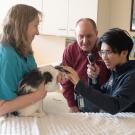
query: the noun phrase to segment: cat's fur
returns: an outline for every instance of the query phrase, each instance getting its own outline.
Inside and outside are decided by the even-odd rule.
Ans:
[[[33,70],[26,74],[20,82],[18,89],[18,96],[23,95],[25,95],[29,93],[35,92],[40,84],[44,81],[45,85],[45,90],[49,91],[48,92],[52,91],[56,91],[59,87],[59,85],[57,81],[57,77],[60,71],[58,68],[60,66],[56,67],[56,68],[50,65],[37,69]],[[41,100],[37,102],[25,108],[24,108],[12,113],[13,114],[19,116],[38,116],[40,117],[46,114],[44,113],[43,108],[43,100]]]

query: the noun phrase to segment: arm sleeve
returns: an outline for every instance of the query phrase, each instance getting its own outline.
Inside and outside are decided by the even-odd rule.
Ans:
[[[70,81],[66,81],[61,84],[64,90],[63,94],[67,101],[69,107],[77,106],[76,105],[76,103],[74,99],[74,86]],[[67,65],[73,67],[72,64],[72,57],[71,57],[69,52],[67,47],[64,51],[63,56],[63,60],[62,61],[63,65]]]
[[[16,98],[17,94],[17,89],[19,81],[21,80],[23,75],[27,72],[33,69],[34,68],[36,68],[36,64],[34,59],[33,56],[28,56],[25,60],[18,55],[15,51],[9,49],[8,51],[8,48],[5,52],[1,53],[0,58],[1,63],[0,64],[0,99],[5,100],[11,100]]]
[[[135,92],[135,85],[134,81],[135,79],[135,75],[134,75],[127,77],[124,81],[121,86],[117,87],[115,91],[112,95],[106,94],[101,93],[102,91],[97,90],[89,86],[87,89],[81,81],[77,82],[79,83],[76,85],[75,91],[78,93],[79,93],[93,103],[101,109],[112,114],[114,114],[120,112],[121,112],[127,108],[134,102]]]
[[[1,73],[0,78],[0,99],[6,100],[10,100],[15,98],[17,96],[16,93],[17,86],[18,82],[18,70],[19,72],[18,68],[19,68],[17,64],[17,61],[15,57],[9,53],[10,54],[3,55],[0,57],[1,61],[0,68],[1,71],[0,72]]]

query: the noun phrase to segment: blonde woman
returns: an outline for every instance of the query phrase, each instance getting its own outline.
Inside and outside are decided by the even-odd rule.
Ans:
[[[33,56],[33,52],[32,50],[31,43],[35,36],[39,34],[38,27],[41,14],[38,10],[31,6],[20,4],[13,6],[9,11],[4,21],[3,32],[1,37],[0,48],[0,116],[10,112],[12,112],[30,105],[40,100],[47,95],[43,83],[39,86],[37,91],[34,93],[29,94],[21,96],[17,96],[17,87],[20,80],[22,79],[23,75],[33,69],[37,68],[37,65]]]

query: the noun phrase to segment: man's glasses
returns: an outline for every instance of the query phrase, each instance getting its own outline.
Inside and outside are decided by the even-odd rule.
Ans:
[[[108,50],[109,51],[100,51],[98,52],[100,56],[100,57],[107,56],[107,57],[112,55],[113,52]]]

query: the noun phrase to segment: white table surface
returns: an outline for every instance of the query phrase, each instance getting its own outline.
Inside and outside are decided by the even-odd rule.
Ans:
[[[135,135],[135,113],[120,113],[116,115],[112,115],[107,113],[68,113],[68,109],[66,101],[61,93],[55,92],[57,93],[49,93],[45,99],[44,100],[44,109],[47,114],[43,117],[39,118],[35,117],[8,117],[4,119],[4,118],[0,117],[0,135]]]

